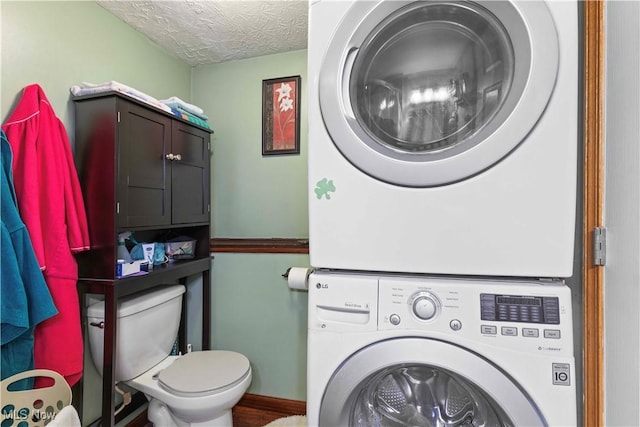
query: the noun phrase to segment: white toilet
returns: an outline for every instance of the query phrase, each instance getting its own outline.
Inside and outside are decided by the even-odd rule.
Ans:
[[[229,351],[208,351],[192,352],[182,356],[169,356],[179,328],[184,286],[178,285],[157,288],[153,291],[136,294],[121,299],[118,303],[115,372],[116,381],[120,381],[144,393],[149,400],[148,418],[156,426],[188,426],[227,427],[232,425],[231,409],[240,399],[250,385],[252,377],[250,363],[244,355]],[[103,371],[103,328],[89,325],[89,338],[93,362],[101,375]],[[89,324],[97,325],[104,321],[104,302],[99,302],[88,307],[87,316]]]

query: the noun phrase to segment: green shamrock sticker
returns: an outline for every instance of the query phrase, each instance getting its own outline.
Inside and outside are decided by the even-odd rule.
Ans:
[[[316,187],[314,191],[318,199],[320,199],[324,196],[327,200],[331,199],[330,193],[336,191],[336,188],[332,180],[328,180],[326,177],[316,183]]]

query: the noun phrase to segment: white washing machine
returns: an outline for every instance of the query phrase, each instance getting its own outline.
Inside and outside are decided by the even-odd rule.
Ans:
[[[309,280],[307,411],[308,425],[325,427],[418,426],[576,426],[577,416],[570,289],[561,283],[533,281],[505,281],[422,277],[313,273]]]
[[[566,278],[572,275],[576,200],[578,109],[578,5],[576,1],[339,1],[311,0],[308,56],[309,92],[309,197],[311,265],[317,268],[443,274]]]

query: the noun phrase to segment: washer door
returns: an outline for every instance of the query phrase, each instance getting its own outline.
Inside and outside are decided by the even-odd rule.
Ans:
[[[552,94],[558,69],[558,40],[553,18],[543,1],[515,3],[510,1],[467,2],[419,1],[382,1],[378,2],[356,2],[342,20],[328,47],[319,78],[320,107],[325,125],[339,151],[355,166],[374,178],[401,186],[418,187],[438,186],[465,179],[490,167],[503,158],[520,143],[537,123]]]
[[[421,338],[403,338],[388,340],[373,344],[357,352],[344,362],[330,379],[322,399],[319,420],[320,426],[422,426],[547,426],[546,422],[528,395],[503,372],[489,361],[476,354],[454,345],[440,341]]]

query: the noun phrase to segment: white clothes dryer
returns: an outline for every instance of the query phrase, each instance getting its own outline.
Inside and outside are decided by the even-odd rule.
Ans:
[[[561,283],[435,278],[431,277],[386,276],[313,273],[309,281],[307,412],[308,425],[321,427],[418,426],[576,426],[577,416],[570,289]]]
[[[578,5],[576,1],[390,1],[339,1],[311,0],[308,55],[309,91],[309,200],[311,265],[317,268],[464,275],[540,277],[568,277],[572,275],[576,206],[578,109]]]

